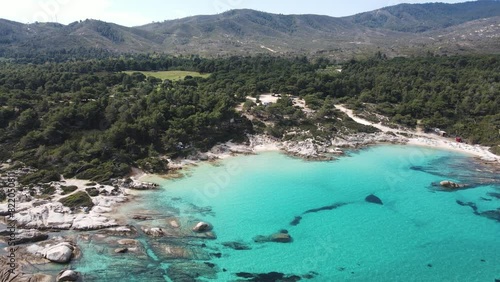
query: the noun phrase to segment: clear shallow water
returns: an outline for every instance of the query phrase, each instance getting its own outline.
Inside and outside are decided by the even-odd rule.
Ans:
[[[190,170],[186,178],[175,180],[163,180],[163,190],[146,193],[136,206],[136,210],[149,210],[170,215],[175,211],[176,216],[195,218],[212,223],[218,239],[204,242],[209,250],[221,253],[221,257],[211,257],[210,262],[227,271],[217,273],[217,281],[237,280],[236,272],[265,273],[274,271],[292,275],[302,275],[313,272],[318,274],[311,281],[493,281],[500,278],[500,223],[474,214],[470,207],[458,205],[456,201],[475,202],[479,212],[500,208],[500,200],[486,194],[499,191],[497,186],[482,186],[472,189],[453,192],[437,192],[430,184],[454,176],[450,180],[470,180],[474,167],[462,167],[469,173],[457,174],[456,164],[466,163],[467,157],[451,152],[404,146],[379,146],[363,150],[334,162],[308,162],[272,152],[251,156],[239,156],[222,161],[216,165],[204,164]],[[83,245],[83,258],[75,264],[76,269],[105,279],[106,269],[123,269],[124,273],[132,273],[136,265],[141,270],[133,275],[122,275],[122,281],[162,281],[170,262],[151,249],[145,257],[117,257],[108,250],[96,251],[98,244]],[[258,235],[270,235],[286,228],[294,242],[287,244],[273,243],[255,244],[252,238]],[[223,242],[234,241],[248,245],[252,250],[235,250],[222,246]],[[329,206],[336,203],[347,204],[335,209],[303,214],[309,210]],[[366,202],[365,197],[371,194],[378,196],[385,205],[379,205]],[[152,239],[144,237],[140,240],[147,249]],[[297,215],[303,217],[295,227],[290,224]]]

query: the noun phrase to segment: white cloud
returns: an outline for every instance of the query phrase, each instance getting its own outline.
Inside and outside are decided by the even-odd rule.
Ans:
[[[16,21],[27,22],[27,15],[33,14],[36,12],[37,8],[36,9],[37,1],[35,0],[18,0],[14,1],[11,1],[7,4],[3,4],[0,10],[0,18],[3,18]]]
[[[86,0],[85,2],[76,0],[70,0],[71,3],[61,9],[61,21],[67,23],[77,20],[90,19],[96,19],[120,24],[130,26],[144,24],[149,22],[148,18],[133,11],[120,11],[114,7],[112,2],[109,0]]]
[[[0,11],[0,18],[4,18],[25,23],[42,22],[57,22],[67,24],[78,20],[95,19],[122,24],[123,25],[131,26],[145,24],[151,21],[150,19],[133,11],[117,11],[110,0],[88,0],[84,1],[76,0],[17,0],[9,2],[9,4],[2,7]]]

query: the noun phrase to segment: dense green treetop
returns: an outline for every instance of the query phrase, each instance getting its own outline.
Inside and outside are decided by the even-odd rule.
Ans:
[[[280,138],[290,128],[306,130],[319,137],[331,137],[346,130],[369,131],[373,129],[356,125],[347,119],[338,119],[339,113],[332,107],[336,103],[347,103],[358,109],[369,108],[387,116],[394,122],[413,127],[420,121],[423,126],[429,128],[438,127],[465,138],[468,142],[489,145],[497,150],[499,144],[500,112],[500,56],[481,56],[398,58],[388,60],[381,53],[365,61],[352,60],[340,66],[326,59],[309,60],[304,57],[286,58],[264,56],[206,59],[195,56],[175,57],[154,54],[111,57],[39,64],[37,60],[19,63],[0,62],[0,160],[15,159],[37,167],[58,171],[66,176],[104,180],[127,173],[131,165],[161,171],[166,167],[156,158],[163,155],[171,157],[184,156],[194,152],[207,150],[217,143],[232,139],[244,140],[247,133],[265,132]],[[265,106],[246,102],[244,109],[262,120],[272,121],[272,125],[266,125],[256,120],[252,122],[234,110],[237,105],[244,102],[247,96],[257,96],[263,93],[286,93],[304,98],[308,106],[317,112],[312,116],[307,116],[299,109],[295,108],[288,97],[284,96],[276,104]],[[146,76],[139,72],[126,75],[125,70],[151,71],[160,70],[185,70],[211,74],[208,78],[188,77],[179,81],[168,81]]]

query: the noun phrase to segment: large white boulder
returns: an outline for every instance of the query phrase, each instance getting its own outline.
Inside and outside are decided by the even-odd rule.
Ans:
[[[60,243],[60,244],[46,248],[44,251],[45,253],[45,258],[53,262],[60,263],[66,263],[70,261],[73,254],[74,247],[71,244],[67,243]]]

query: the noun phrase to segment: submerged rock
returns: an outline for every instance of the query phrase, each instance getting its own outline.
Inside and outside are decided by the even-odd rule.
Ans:
[[[295,226],[297,226],[300,222],[302,219],[302,217],[300,216],[296,216],[290,223],[290,225]]]
[[[500,199],[500,193],[492,192],[488,193],[487,194],[487,195],[495,198]]]
[[[209,262],[205,262],[206,265],[212,268],[215,268],[216,266],[217,265]]]
[[[200,233],[210,231],[212,230],[212,226],[209,224],[205,222],[200,222],[196,224],[192,229],[194,232],[198,232]]]
[[[223,246],[236,250],[251,250],[251,248],[247,245],[243,243],[239,242],[226,242],[222,243]]]
[[[191,262],[183,262],[179,263],[175,263],[169,266],[167,273],[168,277],[174,282],[178,282],[199,281],[198,277],[199,278],[210,279],[216,279],[218,270],[217,267],[210,267],[209,265]]]
[[[271,235],[271,241],[274,242],[284,243],[288,243],[292,242],[292,240],[291,236],[287,233],[278,233]]]
[[[372,194],[368,196],[365,199],[366,202],[382,205],[383,205],[383,204],[382,200],[378,197]]]
[[[289,282],[293,282],[300,281],[301,277],[297,275],[293,275],[287,276],[283,273],[276,272],[262,273],[258,273],[238,272],[240,273],[236,273],[236,276],[241,278],[245,278],[246,280],[244,281],[274,281]]]
[[[287,233],[276,233],[269,236],[266,236],[260,235],[253,238],[254,242],[259,243],[275,242],[278,243],[291,243],[293,240],[291,236]]]
[[[467,206],[471,207],[475,215],[476,214],[477,216],[478,212],[478,208],[476,204],[472,202],[463,202],[459,200],[456,200],[456,203],[462,206]]]
[[[331,205],[321,207],[307,210],[301,214],[304,215],[312,213],[315,213],[323,211],[329,211],[334,210],[343,206],[347,205],[347,203],[339,202],[340,203],[335,203]],[[291,226],[295,226],[299,224],[303,218],[302,216],[296,216],[290,223]]]
[[[321,211],[327,211],[336,209],[345,205],[348,205],[345,203],[336,203],[331,205],[318,208],[308,210],[303,213],[303,214],[314,213]]]
[[[77,281],[79,278],[79,273],[72,270],[63,270],[58,273],[56,280],[57,282],[68,281]]]
[[[161,242],[156,242],[151,245],[153,250],[161,257],[170,260],[186,260],[193,261],[206,260],[210,260],[211,258],[210,254],[204,249],[197,246],[191,245],[192,246],[177,243],[173,243],[166,241]]]
[[[482,212],[478,215],[494,220],[500,222],[500,209],[498,210],[493,210]]]
[[[318,275],[319,275],[317,272],[311,271],[310,272],[302,276],[305,279],[312,279],[316,277]]]
[[[169,223],[171,227],[176,228],[180,228],[180,224],[178,220],[176,219],[171,219],[173,220],[169,220]]]

